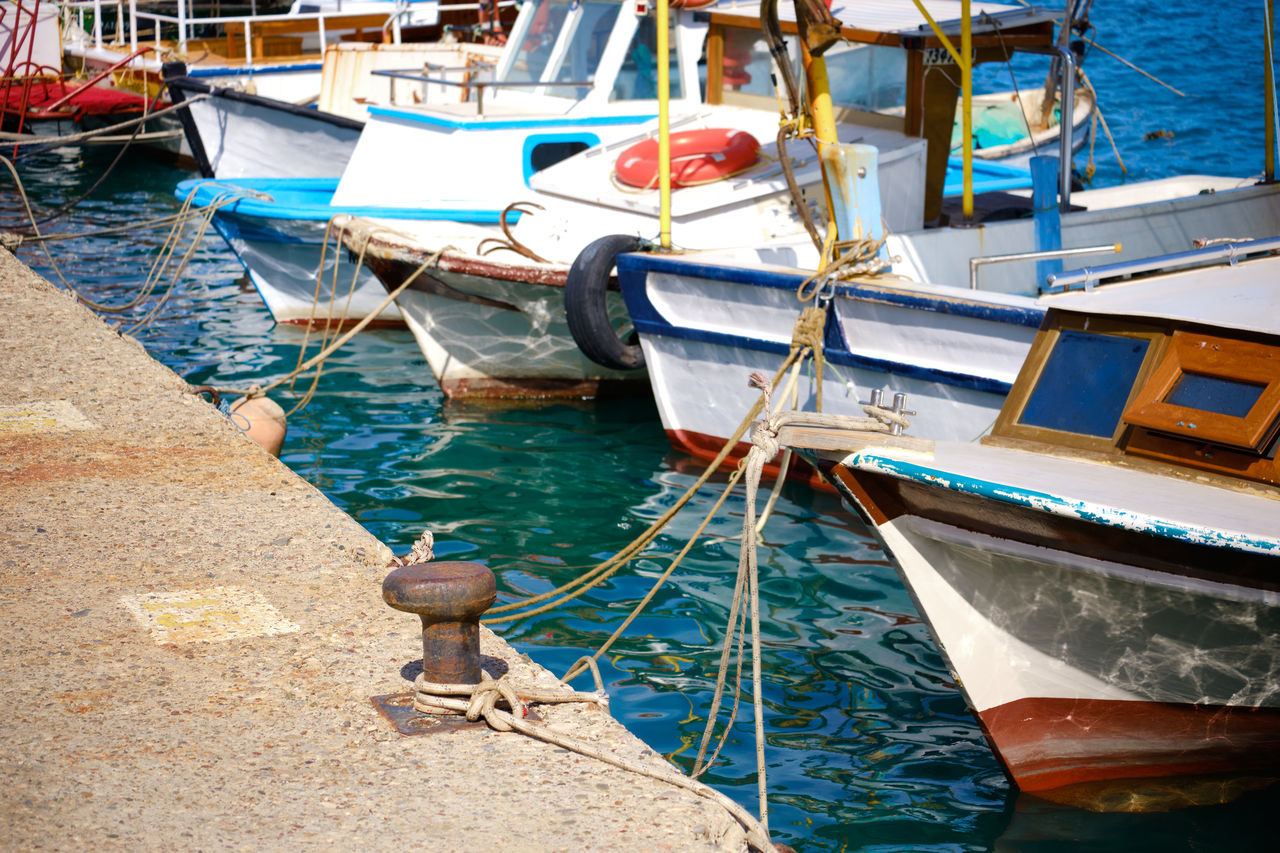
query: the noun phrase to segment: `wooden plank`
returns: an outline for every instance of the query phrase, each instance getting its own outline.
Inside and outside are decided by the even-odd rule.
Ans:
[[[390,18],[385,14],[367,14],[365,15],[350,15],[338,17],[326,17],[324,21],[326,34],[352,30],[381,29]],[[319,32],[319,23],[317,19],[254,22],[250,24],[253,35],[307,34]],[[243,28],[235,27],[237,36],[243,41]]]
[[[935,441],[907,436],[892,436],[885,433],[821,426],[798,424],[786,424],[779,428],[778,439],[782,445],[793,448],[841,453],[846,454],[870,447],[901,449],[932,455],[935,445]]]

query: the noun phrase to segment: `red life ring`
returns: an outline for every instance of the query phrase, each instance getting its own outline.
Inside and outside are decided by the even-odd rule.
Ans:
[[[754,164],[758,158],[760,143],[749,133],[732,129],[703,129],[675,133],[670,135],[670,151],[673,188],[708,183],[725,178]],[[658,182],[658,139],[648,138],[629,147],[616,159],[615,170],[619,181],[633,187],[652,189]]]

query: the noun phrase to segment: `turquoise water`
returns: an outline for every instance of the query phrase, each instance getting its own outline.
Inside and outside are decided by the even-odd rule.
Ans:
[[[1277,803],[1275,794],[1248,796],[1228,806],[1138,816],[1092,814],[1020,796],[1008,785],[898,580],[866,530],[846,522],[834,497],[789,484],[764,534],[761,552],[771,826],[777,839],[803,850],[1214,850],[1271,848],[1267,822]],[[425,527],[435,532],[438,557],[481,560],[494,568],[506,593],[519,596],[556,586],[625,544],[678,498],[699,470],[669,448],[647,397],[576,405],[461,405],[444,400],[407,331],[378,331],[361,334],[331,361],[310,407],[292,417],[283,460],[395,549],[403,552]],[[1181,99],[1099,53],[1085,62],[1132,178],[1162,177],[1184,171],[1246,175],[1262,170],[1261,60],[1260,5],[1233,6],[1229,15],[1184,2],[1105,4],[1095,6],[1098,42],[1192,95]],[[710,698],[736,567],[742,500],[738,494],[708,533],[728,539],[696,546],[683,566],[608,656],[603,669],[615,714],[656,749],[689,769]],[[151,352],[193,384],[241,385],[281,376],[296,364],[301,332],[275,326],[219,237],[203,240],[153,323],[136,334]],[[171,188],[189,173],[129,158],[71,215],[44,229],[80,233],[105,224],[129,224],[132,233],[48,244],[60,271],[98,301],[123,301],[137,289],[163,236],[138,224],[175,208]],[[719,493],[709,484],[654,547],[628,571],[564,609],[499,629],[506,638],[557,673],[601,643],[641,598]],[[68,150],[24,159],[18,169],[40,215],[82,194],[103,173],[111,158]],[[708,781],[755,809],[754,740],[747,707]],[[1100,138],[1095,186],[1123,180],[1115,156]],[[5,177],[0,217],[11,223],[19,214],[11,180]],[[19,255],[56,282],[52,266],[29,244]],[[1042,79],[1043,70],[1017,68],[1019,85]],[[1163,31],[1167,26],[1197,37],[1195,48]],[[990,88],[1010,85],[1003,73],[989,73]]]

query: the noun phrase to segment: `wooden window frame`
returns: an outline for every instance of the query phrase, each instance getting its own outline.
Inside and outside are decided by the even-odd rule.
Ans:
[[[1280,347],[1181,330],[1174,332],[1159,364],[1131,401],[1122,418],[1124,423],[1204,444],[1214,444],[1258,454],[1275,434],[1274,426],[1280,413]],[[1263,390],[1247,414],[1239,417],[1169,403],[1164,400],[1185,373],[1261,385]]]
[[[991,435],[1085,450],[1118,453],[1119,440],[1129,427],[1122,413],[1112,436],[1093,436],[1018,423],[1025,409],[1062,331],[1073,331],[1121,336],[1148,340],[1148,348],[1125,403],[1124,412],[1130,411],[1137,390],[1145,385],[1163,353],[1168,336],[1167,328],[1153,324],[1134,323],[1125,319],[1052,312],[1036,338],[992,430]]]

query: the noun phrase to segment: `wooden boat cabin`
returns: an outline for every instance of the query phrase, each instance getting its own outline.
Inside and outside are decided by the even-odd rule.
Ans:
[[[842,24],[840,35],[853,49],[834,49],[825,53],[837,121],[896,131],[928,140],[926,184],[923,222],[935,222],[942,212],[948,157],[952,156],[961,74],[944,45],[928,27],[913,4],[909,3],[832,4],[832,11]],[[706,103],[777,109],[778,97],[770,74],[771,58],[761,32],[754,2],[749,12],[723,2],[703,12],[708,22]],[[1050,54],[1055,51],[1055,15],[1038,7],[973,6],[973,63],[1007,62],[1015,51]],[[931,3],[929,7],[954,45],[959,43],[959,3]],[[780,6],[780,28],[785,36],[799,35],[793,12]],[[1021,93],[1022,107],[1028,115],[1039,115],[1042,93]],[[1092,109],[1092,95],[1083,91],[1075,95],[1077,117]],[[1038,144],[1058,135],[1048,128],[1032,137]],[[798,50],[792,49],[796,79],[803,80]]]
[[[1280,485],[1280,470],[1276,458],[1280,420],[1280,336],[1276,335],[1274,298],[1259,303],[1259,328],[1225,331],[1190,319],[1152,319],[1077,313],[1068,309],[1080,294],[1070,294],[1049,312],[987,443],[1095,456],[1122,465],[1156,469],[1163,474],[1232,483],[1242,488],[1249,483]],[[1238,276],[1264,275],[1276,265],[1252,267],[1246,262],[1238,265]],[[1200,299],[1232,298],[1209,290]]]

